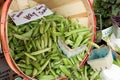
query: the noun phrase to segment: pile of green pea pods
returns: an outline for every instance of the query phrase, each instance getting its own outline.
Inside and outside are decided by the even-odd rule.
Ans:
[[[93,34],[92,32],[91,34],[91,28],[93,27],[85,27],[80,25],[77,20],[74,20],[70,18],[66,18],[62,16],[54,14],[48,16],[41,18],[43,19],[36,20],[19,26],[15,26],[11,19],[9,17],[8,24],[8,39],[10,50],[12,57],[15,61],[18,67],[27,75],[38,80],[54,80],[61,77],[67,77],[67,80],[100,80],[99,72],[96,72],[91,69],[90,66],[86,65],[85,65],[81,68],[79,68],[79,65],[82,60],[85,56],[90,46],[95,44],[91,42],[91,38]],[[58,36],[59,37],[71,48],[75,48],[80,46],[84,44],[87,44],[87,47],[85,51],[73,57],[69,58],[68,58],[63,54],[58,45],[57,40]]]

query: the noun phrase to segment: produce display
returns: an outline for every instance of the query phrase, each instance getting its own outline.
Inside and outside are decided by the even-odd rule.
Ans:
[[[119,14],[120,14],[120,0],[94,0],[93,8],[95,13],[96,13],[97,24],[97,28],[98,26],[100,29],[100,25],[101,21],[100,23],[100,17],[99,19],[100,16],[101,15],[102,20],[102,28],[104,29],[108,27],[112,26],[112,24],[111,19],[110,21],[111,16],[115,16]],[[99,16],[98,14],[99,14],[100,14]]]
[[[10,52],[17,65],[25,74],[33,78],[35,78],[38,80],[51,80],[63,77],[66,77],[67,79],[68,80],[101,80],[98,72],[93,71],[87,64],[85,65],[81,68],[79,68],[79,65],[82,60],[85,56],[87,52],[88,52],[91,45],[98,47],[97,45],[92,42],[91,41],[91,36],[94,34],[90,32],[92,27],[85,27],[79,24],[78,25],[78,21],[74,19],[74,20],[70,18],[66,18],[62,16],[54,14],[44,17],[43,18],[23,25],[17,26],[16,27],[10,18],[9,17],[8,24],[8,41],[10,49]],[[79,54],[73,57],[68,58],[65,54],[64,55],[58,44],[58,37],[68,45],[71,49],[76,48],[85,44],[87,45],[87,46],[86,50]]]
[[[103,40],[101,42],[102,37],[101,30],[104,29],[105,29],[109,27],[113,26],[114,21],[115,23],[115,24],[119,25],[120,18],[119,20],[120,10],[120,0],[94,0],[93,7],[94,11],[96,15],[97,27],[97,31],[98,29],[97,33],[96,38],[97,36],[96,42],[98,43],[99,41],[99,45],[105,44],[106,45],[109,43],[103,43],[102,44]],[[120,67],[120,58],[119,57],[120,55],[118,54],[117,58],[114,53],[113,55],[113,59],[114,57],[113,64],[114,64]],[[117,46],[114,48],[116,48],[116,52],[120,52],[120,48]],[[118,33],[116,29],[116,32],[112,27],[112,31]],[[111,16],[112,18],[115,20],[111,20]],[[113,47],[114,46],[111,46],[109,47]],[[114,38],[113,41],[115,41]],[[116,23],[117,21],[118,23]],[[117,72],[116,74],[118,74]]]

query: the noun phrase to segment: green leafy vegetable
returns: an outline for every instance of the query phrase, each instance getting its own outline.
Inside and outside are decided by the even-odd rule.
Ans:
[[[102,29],[104,29],[111,26],[112,24],[111,19],[110,21],[111,16],[115,16],[119,14],[120,14],[120,0],[94,0],[94,4],[93,5],[95,13],[96,13],[97,23],[97,26],[100,30],[100,19],[98,18],[101,16],[98,15],[97,14],[100,14],[101,15],[102,19],[102,26],[103,24]]]

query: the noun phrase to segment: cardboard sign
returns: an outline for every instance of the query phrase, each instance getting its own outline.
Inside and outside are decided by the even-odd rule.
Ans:
[[[21,11],[12,13],[8,15],[12,18],[12,19],[15,24],[18,25],[24,24],[34,20],[36,20],[48,15],[52,14],[54,13],[43,4],[36,6],[32,8]]]

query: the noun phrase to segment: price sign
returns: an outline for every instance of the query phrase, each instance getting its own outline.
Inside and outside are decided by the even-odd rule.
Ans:
[[[29,22],[35,20],[39,19],[45,16],[47,16],[51,14],[53,14],[53,12],[43,4],[36,6],[32,8],[21,11],[17,12],[14,12],[8,15],[12,18],[12,19],[15,24],[18,25],[24,24]]]
[[[103,30],[102,31],[102,38],[104,38],[111,34],[112,32],[112,27],[108,27],[110,28],[107,28]]]

